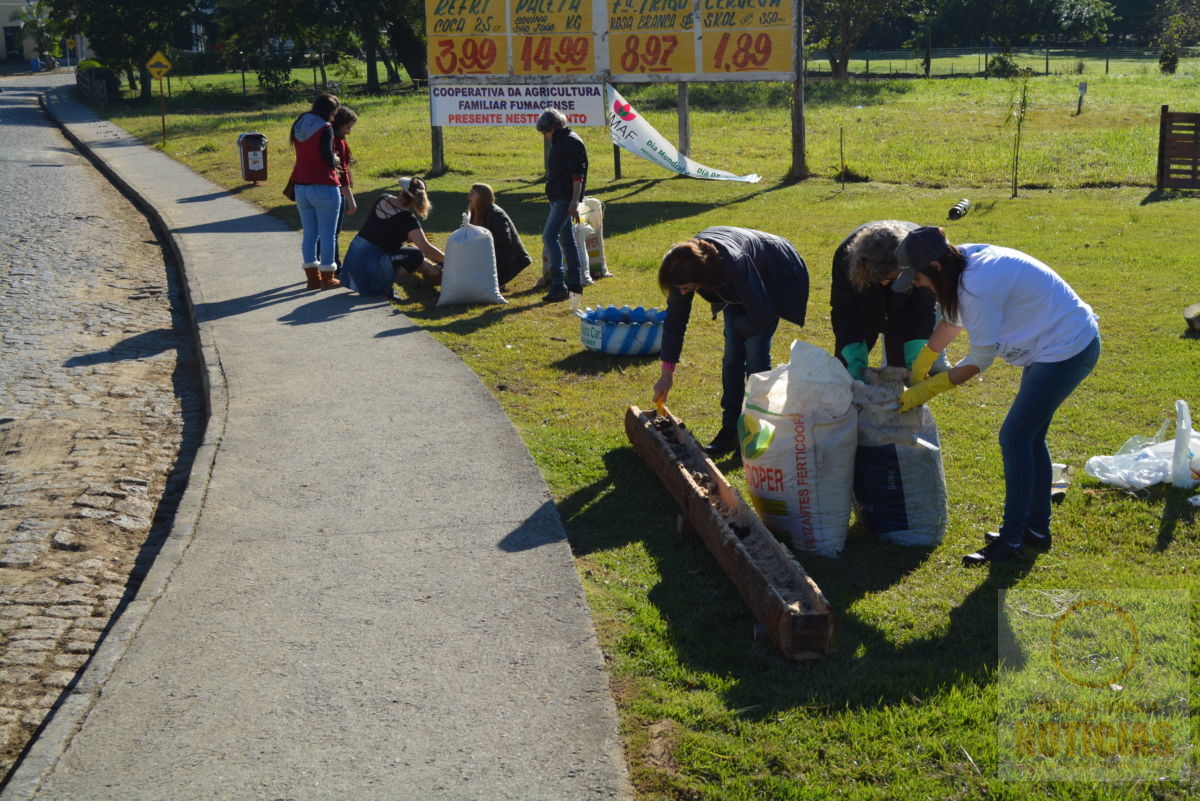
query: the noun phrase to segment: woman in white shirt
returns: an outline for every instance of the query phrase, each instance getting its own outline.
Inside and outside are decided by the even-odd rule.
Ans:
[[[1009,560],[1026,548],[1045,551],[1051,546],[1050,519],[1051,460],[1046,442],[1048,428],[1056,410],[1093,369],[1101,351],[1097,316],[1063,279],[1041,261],[1014,249],[984,244],[951,246],[940,227],[921,227],[909,233],[895,252],[900,268],[892,282],[893,290],[904,291],[912,285],[927,287],[936,294],[943,316],[911,370],[914,384],[901,396],[900,411],[905,412],[985,371],[996,357],[1023,368],[1020,386],[999,433],[1005,476],[1004,518],[999,533],[987,533],[984,547],[962,558],[966,566]],[[930,365],[951,341],[965,328],[971,344],[968,355],[948,371],[928,378]]]

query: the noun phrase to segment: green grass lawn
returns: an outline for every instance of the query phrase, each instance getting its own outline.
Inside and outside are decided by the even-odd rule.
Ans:
[[[1200,525],[1184,491],[1161,486],[1133,495],[1106,488],[1082,474],[1088,456],[1113,453],[1130,435],[1151,435],[1179,397],[1191,401],[1200,419],[1200,338],[1185,336],[1181,309],[1200,299],[1200,195],[1152,192],[1159,105],[1195,106],[1196,77],[1097,78],[1078,117],[1074,77],[1033,79],[1019,198],[1008,191],[1013,127],[1004,123],[1015,84],[977,79],[813,85],[808,118],[809,161],[818,178],[788,184],[788,111],[766,87],[694,87],[693,157],[715,168],[764,174],[760,185],[687,181],[626,155],[616,180],[606,130],[581,130],[593,156],[589,192],[605,201],[605,249],[614,275],[587,290],[584,304],[661,305],[655,270],[666,247],[715,223],[758,227],[789,237],[809,263],[812,286],[806,327],[781,323],[774,350],[780,362],[794,337],[831,349],[828,303],[831,253],[852,228],[868,220],[890,218],[945,224],[954,242],[990,241],[1028,251],[1054,267],[1099,313],[1105,348],[1099,367],[1062,408],[1049,435],[1053,458],[1075,467],[1077,478],[1055,515],[1055,550],[1023,568],[965,571],[958,559],[1000,522],[1004,490],[996,433],[1015,391],[1019,371],[998,363],[985,376],[931,402],[942,439],[951,511],[945,542],[933,550],[881,544],[856,526],[841,559],[800,558],[840,616],[838,635],[826,660],[791,664],[753,637],[753,619],[704,547],[675,536],[673,503],[624,437],[621,419],[628,404],[649,407],[658,361],[597,355],[580,346],[578,321],[561,305],[541,305],[536,265],[517,278],[509,305],[437,309],[432,290],[410,289],[404,313],[463,358],[502,403],[541,468],[563,516],[606,657],[639,799],[1183,799],[1197,796],[1197,777],[1127,782],[1007,781],[999,778],[998,601],[1000,590],[1200,589]],[[195,98],[168,107],[166,152],[280,218],[296,224],[294,210],[278,193],[291,167],[287,125],[307,104],[216,112]],[[431,179],[430,239],[439,244],[458,224],[472,182],[491,182],[536,259],[545,207],[540,185],[541,139],[532,129],[448,129],[447,174]],[[362,118],[352,135],[359,201],[363,209],[400,175],[426,173],[431,162],[425,97],[346,97]],[[703,439],[719,422],[720,326],[697,311],[689,332],[670,405]],[[252,188],[238,178],[236,136],[253,129],[269,135],[271,182]],[[664,88],[630,90],[628,97],[670,139],[676,130]],[[158,109],[111,109],[113,120],[152,143],[158,142]],[[839,162],[839,131],[845,136],[846,163],[873,180],[842,185],[831,179]],[[1185,624],[1157,635],[1185,646],[1197,673],[1195,633]],[[946,224],[946,212],[962,196],[974,204],[964,219]],[[361,310],[378,316],[381,330],[395,325],[386,306]],[[740,466],[723,462],[732,483],[745,489]],[[1200,701],[1192,686],[1180,703]]]

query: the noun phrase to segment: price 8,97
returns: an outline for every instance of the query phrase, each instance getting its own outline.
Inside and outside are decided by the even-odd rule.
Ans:
[[[783,29],[727,31],[718,34],[705,36],[703,42],[704,67],[706,72],[725,73],[785,72],[792,71],[791,31]]]
[[[690,73],[695,71],[693,41],[690,33],[659,33],[655,34],[633,34],[615,35],[610,38],[609,55],[612,74],[674,73]]]
[[[591,36],[566,34],[547,36],[515,36],[513,40],[514,74],[556,74],[591,73],[595,71]]]
[[[506,72],[506,60],[503,56],[504,50],[504,39],[495,37],[447,37],[434,40],[431,49],[433,73],[439,75],[484,74],[502,74]]]

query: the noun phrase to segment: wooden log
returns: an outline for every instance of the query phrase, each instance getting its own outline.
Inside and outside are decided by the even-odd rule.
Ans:
[[[776,539],[700,447],[684,424],[668,412],[663,415],[629,406],[625,420],[626,433],[635,451],[660,478],[691,528],[709,549],[765,632],[786,657],[796,660],[818,659],[827,654],[835,628],[836,616],[815,582],[809,577],[790,551]]]

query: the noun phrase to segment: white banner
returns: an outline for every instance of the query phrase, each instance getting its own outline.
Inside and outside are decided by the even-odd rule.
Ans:
[[[610,112],[609,127],[613,143],[646,160],[688,177],[706,179],[756,183],[761,180],[761,176],[754,174],[739,176],[732,173],[703,166],[681,154],[675,146],[666,141],[662,135],[632,108],[612,85],[606,85],[607,99]]]
[[[472,85],[430,86],[431,121],[433,126],[451,127],[466,126],[533,126],[544,108],[552,106],[562,111],[571,126],[606,126],[603,92],[599,84],[488,85]]]

